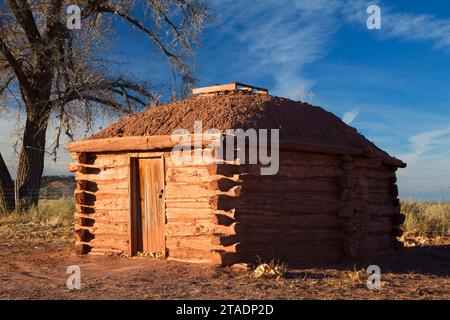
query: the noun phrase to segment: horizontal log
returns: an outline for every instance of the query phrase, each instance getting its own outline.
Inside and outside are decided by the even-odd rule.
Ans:
[[[377,158],[373,159],[369,158],[355,157],[353,163],[353,164],[355,167],[356,168],[360,167],[361,168],[374,168],[378,169],[382,168],[382,160]]]
[[[197,221],[195,222],[185,222],[167,223],[165,226],[165,233],[167,237],[177,237],[190,236],[205,235],[220,234],[229,235],[236,234],[238,226],[236,223],[232,225],[228,226],[223,226],[214,224],[209,221]]]
[[[210,208],[174,208],[166,208],[166,218],[168,222],[183,220],[202,220],[211,219],[212,222],[214,218],[214,210]]]
[[[199,264],[207,264],[222,265],[219,261],[218,259],[214,259],[210,257],[204,258],[200,258],[186,257],[184,258],[167,256],[167,260],[172,261],[180,262],[184,263]]]
[[[95,181],[89,181],[83,180],[77,181],[77,191],[84,191],[92,193],[97,193],[101,194],[108,193],[116,193],[123,194],[124,192],[128,192],[129,184],[128,179],[120,181],[110,181],[106,183],[103,183]]]
[[[121,151],[142,150],[171,148],[175,145],[170,136],[137,136],[135,137],[124,137],[101,139],[86,140],[70,143],[66,149],[70,152],[110,152],[112,151],[117,152]]]
[[[166,199],[194,198],[201,197],[209,197],[215,194],[215,189],[208,185],[200,185],[178,184],[168,184],[166,187],[166,196],[165,194]]]
[[[85,172],[90,170],[88,169],[94,169],[94,171],[104,171],[110,169],[119,168],[128,166],[128,162],[121,165],[116,164],[112,163],[107,165],[105,164],[100,165],[98,164],[94,164],[76,163],[72,163],[68,165],[69,171],[76,168],[79,169],[74,171],[81,171]]]
[[[102,240],[94,239],[89,242],[89,245],[93,248],[99,249],[114,250],[121,250],[125,252],[127,252],[129,248],[129,244],[128,240],[121,239],[107,240]]]
[[[76,205],[76,214],[85,215],[90,218],[95,218],[118,219],[124,219],[129,217],[129,212],[128,208],[126,209],[120,209],[110,208],[104,209],[97,207],[81,205]]]
[[[341,167],[342,162],[339,156],[334,154],[325,154],[304,152],[281,150],[279,158],[280,158],[280,167],[287,165],[301,165],[309,167],[323,166],[324,167]]]
[[[112,234],[118,236],[123,236],[126,238],[130,237],[129,236],[129,224],[127,223],[105,223],[95,222],[93,226],[92,227],[88,227],[80,226],[80,228],[89,228],[90,231],[96,236],[102,235],[106,235],[107,236]]]
[[[367,168],[362,167],[358,168],[355,168],[352,172],[355,176],[364,177],[367,179],[374,179],[390,181],[388,180],[395,176],[395,173],[393,173],[387,170],[380,168],[379,170],[375,170],[371,168]]]
[[[97,229],[97,227],[91,226],[85,226],[77,224],[75,224],[74,228],[76,232],[79,230],[86,230],[92,233],[93,231]]]
[[[95,205],[94,209],[97,210],[110,210],[114,211],[121,210],[119,211],[128,210],[130,205],[129,200],[126,196],[122,198],[112,199],[99,199],[95,201]]]
[[[280,141],[280,149],[292,152],[299,151],[307,153],[333,155],[340,160],[336,155],[344,155],[342,154],[351,155],[362,155],[363,151],[357,148],[350,148],[333,146],[321,145],[313,144],[299,143],[295,141],[290,142],[286,141]]]
[[[188,208],[192,209],[196,208],[201,209],[209,209],[213,208],[213,201],[211,197],[207,197],[203,198],[191,198],[189,199],[185,198],[169,199],[165,198],[165,202],[166,208],[175,208],[179,209]]]
[[[240,242],[245,242],[246,240],[255,241],[290,241],[294,242],[305,241],[313,241],[336,240],[344,238],[344,234],[335,229],[322,230],[318,231],[312,230],[302,230],[294,229],[284,230],[280,233],[280,229],[274,228],[256,228],[250,229],[250,228],[237,233],[235,239],[235,243]],[[234,237],[234,235],[230,235],[230,237]],[[236,241],[237,238],[240,241]]]
[[[309,193],[318,192],[322,192],[337,193],[338,187],[338,182],[336,178],[315,178],[303,179],[272,176],[242,176],[241,178],[243,182],[242,188],[242,192],[246,194],[251,193],[275,193],[292,192],[299,193],[304,191]]]
[[[113,208],[127,209],[129,206],[129,198],[128,194],[108,194],[100,195],[83,192],[75,192],[75,201],[77,205],[81,205],[90,206],[94,208],[102,208],[102,207],[106,209]]]
[[[68,171],[74,173],[76,172],[85,173],[85,167],[79,164],[72,163],[67,166]]]
[[[118,219],[114,217],[107,216],[103,217],[95,217],[92,215],[85,215],[77,213],[75,213],[76,223],[82,225],[88,226],[92,226],[94,223],[101,224],[128,224],[129,222],[128,216],[126,219]]]
[[[104,170],[106,171],[102,171],[95,173],[83,173],[77,172],[75,175],[75,179],[77,180],[98,181],[113,181],[124,180],[129,178],[129,168],[127,167],[121,167],[123,168]]]
[[[171,237],[166,240],[166,247],[170,250],[168,251],[175,250],[194,250],[210,252],[214,251],[229,252],[236,252],[236,245],[228,246],[227,247],[220,245],[211,243],[212,238],[204,237]]]
[[[217,264],[220,265],[222,260],[221,259],[221,255],[218,253],[201,251],[189,249],[170,249],[168,258],[169,260],[182,261],[192,262]]]
[[[125,153],[121,154],[107,154],[89,153],[89,155],[85,162],[78,162],[81,164],[92,165],[99,168],[104,167],[121,167],[129,165],[130,161],[129,154]]]
[[[186,182],[193,183],[191,182],[201,183],[208,182],[212,180],[216,180],[215,177],[216,170],[216,165],[207,165],[209,166],[185,167],[168,167],[166,173],[166,179],[167,183],[174,182]]]
[[[274,215],[270,216],[266,215],[263,217],[255,215],[245,215],[238,212],[235,215],[235,221],[240,223],[241,227],[246,229],[249,228],[278,228],[284,232],[286,230],[298,230],[302,228],[307,228],[307,230],[319,230],[336,227],[337,228],[340,224],[342,220],[336,216],[322,215],[286,216],[279,216]]]
[[[212,206],[218,209],[228,211],[235,209],[244,212],[248,211],[259,213],[263,215],[272,212],[278,212],[312,214],[325,214],[335,215],[338,209],[342,206],[342,202],[338,200],[336,196],[330,197],[322,197],[318,194],[314,195],[303,193],[291,194],[293,193],[273,194],[252,194],[239,198],[233,198],[218,196],[212,198]]]
[[[146,136],[120,137],[101,139],[86,140],[70,143],[66,149],[70,152],[114,152],[140,150],[165,149],[173,148],[175,145],[179,145],[182,140],[172,140],[172,136],[167,135],[161,136]],[[332,146],[300,143],[296,141],[280,141],[280,151],[291,153],[312,153],[320,155],[324,154],[327,155],[363,155],[365,151],[358,148],[348,148]],[[202,135],[198,136],[192,135],[187,136],[188,142],[184,145],[194,145],[194,141],[199,142],[202,147],[210,145],[214,141],[207,135]],[[380,155],[379,158],[384,162],[397,167],[404,167],[405,165],[402,161],[388,156]],[[342,160],[335,156],[336,160]]]
[[[319,206],[316,208],[307,206],[303,206],[300,201],[297,207],[282,206],[281,203],[278,207],[276,206],[264,207],[257,204],[253,206],[237,206],[232,210],[223,212],[232,212],[234,209],[234,218],[237,219],[241,215],[245,215],[259,217],[264,220],[267,217],[278,217],[281,219],[292,217],[320,216],[336,217],[337,215],[338,208],[332,208],[324,206]]]
[[[200,185],[178,184],[168,184],[166,187],[166,199],[170,200],[175,199],[204,198],[208,198],[214,195],[222,195],[230,197],[238,197],[240,194],[241,186],[233,186],[230,190],[226,191],[221,191],[213,187],[215,185]]]
[[[90,250],[89,254],[94,255],[107,255],[111,254],[116,255],[121,255],[123,254],[128,250],[124,249],[119,249],[101,248],[97,248],[95,247]]]
[[[337,177],[341,175],[343,171],[339,166],[327,165],[320,165],[312,163],[311,165],[299,164],[284,164],[279,167],[279,171],[277,172],[276,177],[283,178],[292,178]],[[226,165],[220,164],[217,168],[217,173],[225,176],[242,175],[246,175],[261,176],[261,165]]]

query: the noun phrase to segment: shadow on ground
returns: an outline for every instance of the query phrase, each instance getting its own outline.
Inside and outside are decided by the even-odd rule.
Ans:
[[[303,264],[289,265],[289,269],[311,269],[311,268],[327,270],[331,269],[344,270],[354,270],[363,268],[369,265],[379,265],[383,273],[409,274],[410,273],[450,277],[450,245],[435,245],[437,246],[406,247],[384,256],[362,263],[347,262],[343,263],[323,264]],[[301,274],[288,272],[287,277],[289,278],[302,276]],[[316,275],[308,274],[309,277],[323,278],[325,276],[321,274]]]

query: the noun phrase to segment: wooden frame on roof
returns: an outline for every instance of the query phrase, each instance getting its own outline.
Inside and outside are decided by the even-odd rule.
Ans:
[[[269,90],[268,89],[259,87],[238,82],[233,82],[229,84],[218,85],[198,88],[193,89],[192,92],[195,95],[209,94],[214,93],[226,91],[233,91],[240,90],[259,93],[264,94],[269,94]]]

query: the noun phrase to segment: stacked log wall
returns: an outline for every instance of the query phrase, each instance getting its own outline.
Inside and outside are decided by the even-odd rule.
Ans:
[[[174,160],[171,153],[161,153],[165,159],[165,187],[166,245],[169,258],[182,261],[225,264],[240,262],[254,262],[259,257],[265,260],[278,259],[285,262],[335,262],[343,258],[356,259],[373,256],[399,245],[395,238],[401,234],[399,226],[405,218],[400,213],[395,173],[396,167],[373,158],[347,155],[315,153],[282,150],[280,154],[280,167],[277,175],[261,176],[259,165],[244,165],[237,161],[220,165],[213,160],[205,162],[196,160],[180,163]],[[76,173],[77,188],[75,194],[77,211],[76,218],[77,249],[83,253],[130,253],[130,239],[129,158],[143,156],[147,154],[113,153],[98,154],[90,153],[76,153],[74,158],[77,162],[68,167]]]
[[[129,158],[127,154],[110,154],[78,153],[73,157],[77,162],[68,166],[70,171],[75,172],[76,185],[75,196],[76,208],[75,219],[76,247],[78,252],[95,254],[114,253],[120,254],[128,252],[130,239],[129,230]]]
[[[350,258],[368,259],[388,253],[402,245],[396,238],[402,235],[401,225],[404,221],[404,216],[400,211],[400,202],[398,198],[398,191],[396,173],[397,167],[384,163],[378,159],[358,157],[359,158],[347,158],[344,164],[348,169],[345,174],[350,177],[350,198],[343,198],[348,212],[353,210],[353,214],[347,217],[342,229],[345,233],[344,246],[346,250],[346,256]]]
[[[218,172],[230,176],[237,174],[242,185],[240,196],[235,198],[216,196],[217,210],[234,213],[222,222],[238,226],[236,235],[231,236],[217,235],[216,242],[226,246],[232,246],[236,252],[232,253],[223,252],[222,260],[229,263],[244,261],[254,263],[258,256],[265,261],[275,259],[289,263],[316,262],[336,262],[346,258],[357,259],[371,257],[384,252],[396,245],[395,237],[400,233],[398,226],[403,221],[398,204],[395,174],[396,167],[383,164],[381,160],[347,155],[308,153],[295,151],[281,151],[280,156],[280,168],[277,175],[261,177],[259,165],[219,165]]]
[[[166,212],[166,223],[165,227],[166,239],[166,245],[169,259],[193,262],[222,264],[221,252],[234,252],[233,246],[226,247],[214,241],[215,234],[231,235],[235,234],[235,225],[223,225],[218,222],[218,218],[222,212],[218,211],[214,199],[218,196],[224,196],[235,197],[238,193],[237,188],[229,187],[223,188],[224,185],[234,185],[236,177],[226,177],[217,173],[217,165],[213,159],[202,161],[197,160],[177,162],[171,153],[167,153],[165,157],[166,171],[166,190],[165,194]]]

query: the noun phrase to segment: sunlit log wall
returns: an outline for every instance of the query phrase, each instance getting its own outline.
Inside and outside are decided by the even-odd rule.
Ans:
[[[225,164],[217,164],[212,160],[206,163],[186,162],[181,165],[173,161],[170,151],[162,153],[165,161],[165,230],[168,258],[183,261],[222,264],[230,264],[238,262],[254,262],[259,257],[264,260],[276,259],[289,263],[304,262],[313,263],[368,259],[382,253],[386,253],[400,245],[396,238],[401,235],[400,226],[405,218],[400,212],[395,172],[399,166],[369,156],[328,153],[303,152],[296,150],[281,150],[279,173],[272,176],[261,176],[259,165],[243,165],[236,161]],[[81,253],[101,254],[108,253],[130,254],[130,157],[144,156],[152,153],[96,153],[73,152],[74,163],[68,168],[76,174],[77,188],[75,194],[77,211],[76,219],[77,250]]]

